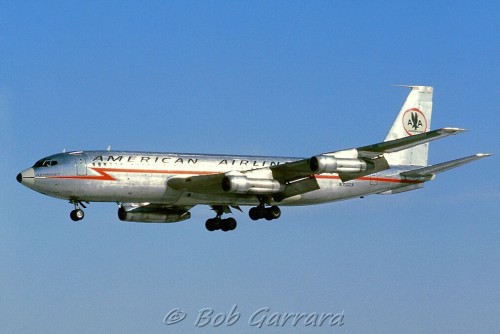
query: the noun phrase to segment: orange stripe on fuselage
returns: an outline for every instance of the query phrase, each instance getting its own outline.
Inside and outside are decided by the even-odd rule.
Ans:
[[[85,175],[63,176],[52,176],[46,178],[61,179],[75,179],[90,180],[113,181],[118,181],[117,179],[107,173],[126,173],[149,174],[165,174],[180,175],[178,174],[187,175],[206,175],[217,174],[220,172],[198,171],[168,170],[131,169],[88,167],[100,175]],[[382,177],[375,177],[364,176],[354,180],[385,182],[394,183],[421,183],[421,181],[411,180],[405,180],[396,178]],[[320,179],[331,179],[340,180],[340,176],[329,174],[330,175],[321,174],[319,175],[314,175],[315,178]]]
[[[46,178],[67,179],[77,179],[92,180],[113,181],[117,181],[117,179],[107,173],[113,172],[124,173],[156,174],[182,174],[201,175],[216,174],[217,172],[196,171],[194,172],[189,171],[155,170],[132,169],[110,168],[102,168],[88,167],[98,173],[100,175],[84,175],[62,176],[56,176],[48,177]]]

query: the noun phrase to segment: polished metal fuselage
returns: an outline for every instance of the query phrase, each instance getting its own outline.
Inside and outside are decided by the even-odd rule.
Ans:
[[[23,184],[45,195],[63,199],[85,202],[154,203],[169,205],[192,206],[200,204],[209,205],[228,205],[239,206],[259,204],[258,196],[226,193],[203,194],[171,189],[167,184],[169,179],[175,177],[183,177],[259,169],[266,171],[268,167],[302,159],[297,158],[258,156],[218,155],[175,153],[160,153],[117,151],[81,151],[55,154],[42,159],[48,161],[45,166],[35,166],[22,172]],[[337,174],[321,174],[313,176],[317,179],[319,189],[284,199],[278,205],[306,205],[337,201],[377,193],[387,193],[395,189],[419,185],[420,182],[406,180],[398,174],[410,168],[398,167],[343,183]]]

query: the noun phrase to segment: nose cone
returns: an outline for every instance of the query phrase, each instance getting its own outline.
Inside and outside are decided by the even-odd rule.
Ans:
[[[20,173],[16,176],[16,180],[20,183],[24,185],[29,187],[34,184],[34,169],[32,168],[28,168]]]

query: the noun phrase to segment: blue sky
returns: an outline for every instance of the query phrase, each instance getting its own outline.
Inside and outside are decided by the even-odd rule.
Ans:
[[[190,333],[194,332],[345,333],[490,333],[499,331],[500,287],[500,184],[497,155],[441,175],[425,189],[393,196],[379,196],[312,207],[284,208],[281,220],[270,223],[250,221],[245,213],[237,213],[238,229],[231,233],[208,233],[202,224],[212,214],[207,207],[194,207],[191,220],[177,224],[156,225],[123,223],[116,218],[116,204],[91,204],[83,221],[76,224],[69,220],[70,204],[35,193],[15,182],[15,175],[42,157],[65,149],[116,149],[131,150],[304,156],[382,141],[408,92],[394,84],[434,85],[433,127],[457,126],[469,129],[467,133],[431,144],[431,164],[479,152],[500,153],[498,133],[500,96],[500,49],[498,5],[487,2],[404,2],[262,1],[76,2],[8,2],[0,4],[0,134],[2,159],[0,245],[0,327],[4,333]],[[272,312],[344,313],[343,327],[249,327],[248,316],[264,306]],[[194,322],[200,309],[213,307],[216,313],[227,312],[236,304],[242,320],[230,327],[196,328]],[[189,315],[183,322],[169,327],[161,323],[166,313],[180,307]]]

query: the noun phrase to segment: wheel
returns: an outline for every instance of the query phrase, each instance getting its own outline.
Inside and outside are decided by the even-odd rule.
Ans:
[[[267,220],[271,220],[278,219],[281,215],[281,211],[279,207],[277,206],[272,206],[268,208],[267,207],[265,214],[265,219]]]
[[[122,221],[124,221],[125,220],[127,216],[127,212],[125,210],[121,205],[118,210],[118,218]]]
[[[237,221],[233,218],[228,218],[229,222],[230,231],[231,230],[235,230],[237,226]]]
[[[260,206],[256,207],[252,207],[249,211],[249,217],[253,220],[258,220],[264,218],[266,214],[266,209],[263,207]]]
[[[228,219],[223,219],[225,220],[221,220],[221,225],[220,223],[221,229],[222,231],[226,232],[230,230],[229,222]]]
[[[237,224],[236,220],[233,218],[232,217],[222,220],[221,225],[221,230],[225,232],[233,230],[236,228]]]
[[[79,209],[75,209],[70,212],[70,218],[74,221],[78,221],[83,219],[84,218],[84,214],[83,210]]]
[[[259,215],[257,207],[252,207],[249,211],[249,216],[251,219],[255,221],[259,219]]]
[[[210,218],[212,219],[208,219],[205,224],[207,230],[210,231],[214,231],[220,228],[220,219],[214,218]]]
[[[206,229],[209,231],[214,231],[215,229],[212,223],[212,219],[207,219],[205,225]]]

